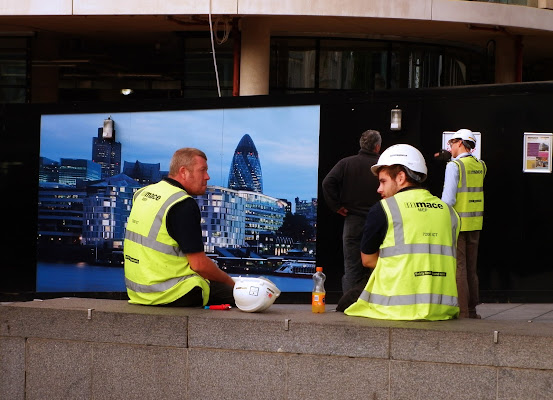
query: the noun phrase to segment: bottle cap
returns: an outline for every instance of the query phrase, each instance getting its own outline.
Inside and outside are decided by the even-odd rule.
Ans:
[[[316,267],[316,271],[318,272],[322,272],[323,270],[323,268],[321,267]]]

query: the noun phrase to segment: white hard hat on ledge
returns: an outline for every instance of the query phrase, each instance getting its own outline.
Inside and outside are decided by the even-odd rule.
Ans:
[[[255,277],[233,277],[235,284],[233,291],[233,295],[235,300],[236,305],[241,311],[248,312],[260,312],[269,308],[274,302],[281,292],[272,281],[263,277],[253,278]]]

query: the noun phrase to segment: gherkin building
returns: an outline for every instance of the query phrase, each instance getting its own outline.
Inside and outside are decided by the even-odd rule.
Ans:
[[[228,188],[236,190],[245,190],[259,193],[263,193],[262,173],[258,153],[254,143],[249,134],[244,134],[234,152],[229,173]]]

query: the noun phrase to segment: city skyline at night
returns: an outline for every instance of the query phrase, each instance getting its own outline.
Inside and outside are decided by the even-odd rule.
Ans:
[[[96,134],[104,119],[109,117],[114,121],[117,132],[117,140],[122,145],[121,160],[129,162],[160,163],[162,170],[168,170],[169,161],[174,151],[181,147],[196,147],[203,150],[208,157],[210,180],[208,185],[227,187],[229,170],[237,143],[247,134],[255,143],[264,163],[263,171],[264,193],[277,198],[285,198],[291,200],[295,198],[309,199],[317,197],[319,106],[295,106],[291,107],[275,107],[248,109],[200,110],[152,112],[43,115],[41,123],[41,144],[40,155],[56,161],[62,158],[75,158],[90,159],[90,137]]]

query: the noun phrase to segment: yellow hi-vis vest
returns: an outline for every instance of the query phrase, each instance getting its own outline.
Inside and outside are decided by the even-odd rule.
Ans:
[[[459,167],[459,181],[457,187],[456,202],[454,207],[461,218],[461,231],[471,231],[482,230],[484,209],[484,197],[483,184],[487,169],[485,163],[481,160],[479,160],[472,156],[468,156],[452,161]]]
[[[346,315],[391,320],[445,320],[455,318],[459,315],[456,279],[456,248],[459,231],[459,218],[454,209],[424,189],[411,189],[397,194],[381,201],[388,223],[387,233],[379,251],[379,258],[366,286],[358,300],[344,311]]]
[[[172,206],[190,197],[185,191],[165,181],[154,184],[147,186],[136,192],[133,198],[133,204],[127,225],[124,246],[124,263],[125,281],[130,303],[149,305],[167,304],[178,299],[195,287],[201,287],[203,295],[203,305],[207,304],[209,296],[209,282],[195,273],[191,268],[187,257],[180,249],[177,242],[169,235],[166,226],[166,216]]]

